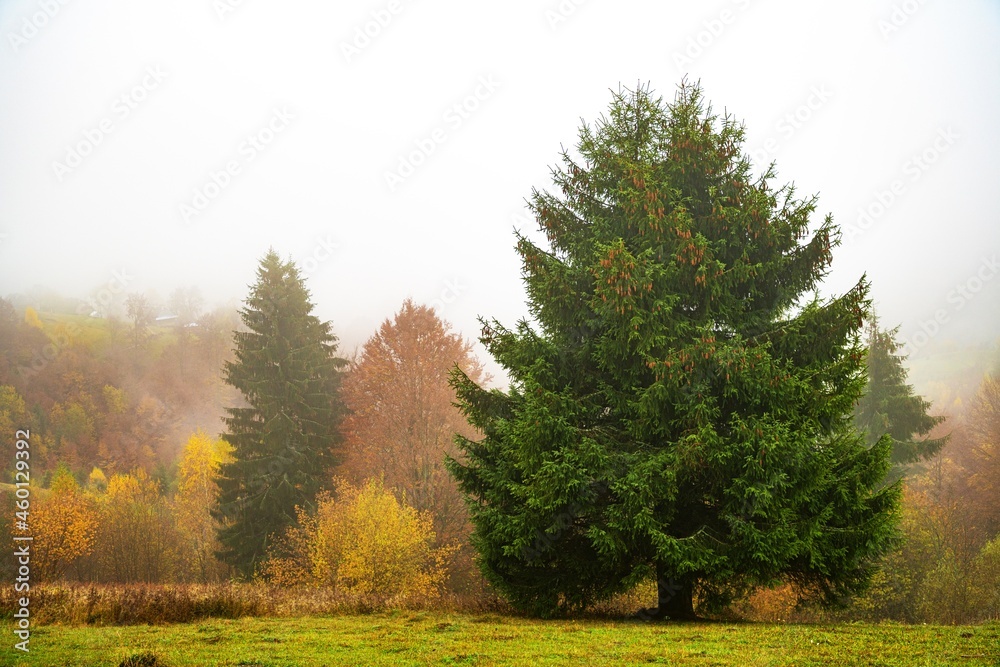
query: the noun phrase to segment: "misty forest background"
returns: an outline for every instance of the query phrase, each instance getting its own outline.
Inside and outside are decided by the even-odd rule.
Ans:
[[[216,558],[217,540],[210,510],[216,503],[218,469],[230,449],[217,437],[224,407],[240,404],[240,394],[224,382],[220,369],[232,358],[232,332],[241,328],[237,311],[225,307],[205,312],[196,288],[185,286],[161,304],[134,293],[109,304],[101,317],[77,316],[79,301],[46,294],[0,299],[0,431],[9,433],[28,424],[31,430],[34,493],[31,520],[36,540],[35,574],[47,580],[121,583],[220,582],[234,573]],[[893,434],[904,441],[925,436],[943,445],[935,454],[906,468],[903,520],[904,541],[883,567],[870,594],[855,602],[851,612],[867,618],[959,622],[997,615],[975,595],[1000,588],[1000,462],[996,448],[1000,407],[1000,382],[984,372],[976,393],[957,397],[951,405],[928,408],[936,417],[930,427],[904,406],[888,408],[888,416],[903,423]],[[335,472],[356,485],[379,478],[396,498],[432,515],[434,548],[460,543],[450,560],[445,589],[459,594],[487,595],[473,565],[463,502],[442,461],[447,453],[454,455],[453,432],[473,433],[454,405],[447,377],[454,363],[485,379],[470,346],[427,306],[406,302],[374,334],[347,367],[340,396],[350,415],[343,424],[345,459]],[[893,379],[905,383],[905,363],[886,332],[870,326],[867,341],[890,367]],[[749,615],[789,617],[795,597],[789,590],[756,595]],[[10,539],[14,512],[13,487],[5,484],[0,527],[5,541]],[[168,323],[156,323],[155,313],[181,313]],[[871,438],[894,429],[872,423]],[[0,565],[12,577],[13,564],[6,558]],[[965,382],[964,369],[956,368],[955,383]]]
[[[180,286],[166,297],[104,290],[83,301],[42,290],[0,298],[0,433],[31,429],[33,582],[97,584],[215,584],[238,579],[276,587],[329,591],[369,607],[401,605],[502,605],[477,568],[467,507],[445,458],[462,459],[454,435],[474,441],[481,436],[455,404],[454,367],[480,387],[503,387],[485,371],[470,342],[426,305],[406,300],[357,351],[345,350],[336,340],[337,322],[325,326],[312,316],[307,284],[294,264],[272,251],[264,257],[242,310],[227,306],[210,309],[195,286]],[[868,316],[859,340],[868,351],[866,395],[854,405],[854,421],[872,447],[887,433],[892,439],[892,467],[883,484],[903,479],[898,542],[881,563],[869,589],[832,611],[797,604],[811,593],[792,582],[750,591],[725,613],[756,619],[786,620],[822,617],[961,623],[1000,617],[1000,347],[988,367],[968,363],[958,352],[938,372],[937,395],[948,397],[932,404],[916,393],[908,379],[908,363],[892,324]],[[246,518],[227,508],[226,471],[235,471],[234,444],[245,424],[248,392],[268,378],[245,371],[249,363],[235,352],[252,331],[246,322],[269,307],[265,286],[283,285],[300,299],[288,325],[312,327],[332,356],[302,363],[328,365],[328,382],[301,395],[332,397],[316,409],[315,428],[295,458],[256,462],[273,481],[266,493],[290,493],[279,503],[270,495],[259,508],[296,506],[236,535],[230,528]],[[15,496],[7,483],[0,498],[0,539],[8,543],[14,530]],[[637,592],[623,594],[604,607],[628,613],[649,602],[651,581]],[[13,578],[13,560],[1,559],[0,575]],[[286,296],[273,302],[292,309]]]
[[[183,287],[159,304],[140,294],[123,294],[97,316],[78,315],[80,301],[47,294],[0,299],[0,432],[31,425],[33,496],[31,522],[36,538],[35,574],[46,580],[117,583],[221,582],[234,573],[214,556],[219,547],[210,511],[217,501],[216,477],[229,449],[217,436],[224,407],[240,404],[240,394],[224,382],[220,368],[232,358],[232,332],[241,328],[237,311],[225,307],[206,312],[196,287]],[[469,345],[428,307],[407,301],[380,328],[349,363],[340,396],[351,414],[343,424],[345,457],[336,474],[357,486],[378,478],[402,501],[431,515],[433,549],[460,544],[449,556],[443,591],[466,596],[490,596],[475,570],[463,502],[443,463],[445,454],[455,454],[451,434],[472,431],[453,404],[447,375],[456,362],[471,376],[486,379]],[[902,522],[904,541],[886,562],[870,593],[852,604],[851,616],[921,621],[961,622],[995,617],[1000,575],[1000,461],[997,454],[1000,383],[984,372],[977,392],[928,411],[938,417],[922,435],[941,446],[933,456],[907,467]],[[792,618],[796,596],[788,588],[757,593],[742,609],[753,618]],[[869,326],[868,341],[904,382],[905,362],[885,332]],[[0,523],[4,541],[10,540],[14,513],[13,487],[5,485]],[[908,428],[928,425],[901,406],[888,412]],[[157,313],[170,313],[169,322],[156,322]],[[872,438],[892,427],[873,427]],[[968,381],[956,372],[955,384]],[[0,567],[12,571],[9,558]]]

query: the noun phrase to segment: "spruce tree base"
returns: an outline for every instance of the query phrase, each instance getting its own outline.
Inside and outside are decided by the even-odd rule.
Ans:
[[[675,621],[688,622],[702,620],[695,613],[693,607],[693,583],[689,581],[677,583],[671,579],[665,580],[661,577],[658,583],[658,606],[642,610],[635,615],[637,619],[649,621]]]

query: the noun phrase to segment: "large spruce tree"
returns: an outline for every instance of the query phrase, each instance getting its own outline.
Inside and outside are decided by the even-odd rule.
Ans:
[[[226,431],[221,437],[233,446],[233,461],[221,467],[219,506],[215,514],[222,524],[219,535],[223,548],[219,555],[245,578],[253,575],[256,567],[265,557],[271,539],[295,521],[295,506],[309,507],[336,461],[336,451],[339,443],[338,426],[343,411],[337,393],[345,360],[336,357],[336,339],[327,323],[313,315],[310,296],[295,264],[283,261],[272,249],[259,264],[256,280],[240,316],[247,330],[235,332],[235,360],[225,364],[225,381],[242,393],[247,405],[227,409]]]
[[[817,198],[795,199],[793,187],[772,188],[773,166],[755,180],[742,146],[745,131],[729,115],[719,119],[705,104],[699,86],[684,83],[670,106],[644,88],[615,93],[609,116],[580,130],[577,157],[562,153],[563,166],[552,171],[558,194],[535,190],[529,204],[547,240],[547,249],[518,233],[517,241],[532,319],[510,329],[485,319],[481,342],[510,375],[510,390],[485,390],[456,370],[452,380],[467,418],[485,434],[478,440],[458,438],[463,457],[449,463],[469,501],[483,573],[514,605],[530,613],[548,615],[605,598],[654,575],[659,585],[657,617],[692,618],[695,596],[703,609],[715,609],[749,588],[791,580],[831,601],[863,588],[894,535],[898,488],[878,486],[889,466],[890,440],[884,439],[869,449],[852,424],[852,409],[866,382],[859,332],[870,307],[865,279],[842,297],[823,301],[810,296],[828,269],[839,232],[829,217],[810,230]]]
[[[907,372],[903,364],[906,357],[901,352],[901,346],[896,340],[899,327],[889,330],[881,329],[877,318],[873,316],[867,328],[866,337],[868,377],[864,395],[855,407],[855,424],[865,434],[867,444],[872,447],[887,433],[892,440],[891,468],[886,481],[891,482],[903,477],[914,465],[937,454],[946,442],[948,437],[926,438],[932,429],[943,421],[943,417],[931,416],[928,411],[932,405],[922,397],[914,394],[912,386],[907,383]]]

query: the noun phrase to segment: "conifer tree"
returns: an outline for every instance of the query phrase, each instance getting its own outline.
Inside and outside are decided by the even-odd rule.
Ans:
[[[295,264],[284,261],[271,249],[260,263],[256,280],[240,316],[247,330],[235,332],[235,359],[225,365],[225,381],[242,393],[247,405],[227,409],[226,431],[221,437],[232,446],[232,461],[221,466],[219,485],[219,507],[214,516],[223,524],[218,534],[223,547],[219,558],[235,567],[243,577],[252,577],[258,564],[264,560],[270,541],[296,520],[295,506],[309,508],[335,462],[340,439],[337,428],[343,411],[337,393],[345,360],[336,357],[336,340],[328,322],[322,322],[314,314],[310,296]]]
[[[941,450],[948,438],[918,438],[926,435],[945,418],[928,415],[930,403],[913,392],[913,387],[907,383],[907,372],[903,365],[905,358],[897,341],[898,329],[882,330],[876,317],[872,316],[866,334],[868,379],[865,392],[855,409],[856,427],[866,435],[867,446],[874,446],[883,435],[888,434],[892,440],[891,468],[886,481],[894,481],[902,477],[913,464],[930,458]]]
[[[518,233],[517,246],[532,319],[511,328],[483,319],[482,344],[509,373],[509,390],[484,390],[456,369],[452,378],[464,413],[485,436],[477,440],[457,438],[462,455],[449,463],[468,499],[483,574],[518,608],[542,616],[582,607],[655,576],[660,591],[653,617],[691,618],[698,609],[715,610],[748,588],[792,580],[832,603],[863,587],[894,537],[898,487],[878,487],[889,466],[890,440],[883,439],[870,449],[854,428],[851,412],[865,385],[864,357],[859,333],[870,306],[866,279],[837,299],[810,297],[828,269],[840,233],[830,217],[810,228],[817,198],[796,199],[792,186],[773,189],[774,165],[754,180],[749,159],[741,150],[745,130],[728,115],[720,118],[704,103],[700,86],[683,83],[670,106],[644,88],[616,93],[608,116],[581,128],[575,157],[563,151],[562,166],[551,171],[559,194],[535,190],[528,204],[547,240],[547,248]]]

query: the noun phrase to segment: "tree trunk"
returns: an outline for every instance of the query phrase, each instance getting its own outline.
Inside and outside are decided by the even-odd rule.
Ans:
[[[689,621],[698,619],[693,608],[693,581],[689,579],[681,581],[659,578],[658,583],[658,614],[664,619]]]
[[[682,579],[670,576],[658,567],[657,572],[657,581],[658,595],[657,606],[639,612],[638,617],[644,620],[663,620],[686,621],[699,620],[693,609],[693,579],[689,578]]]

